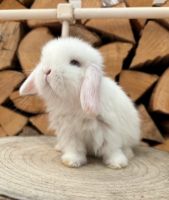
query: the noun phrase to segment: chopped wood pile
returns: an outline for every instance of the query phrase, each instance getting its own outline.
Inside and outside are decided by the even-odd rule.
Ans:
[[[143,141],[159,149],[169,151],[169,19],[152,20],[134,19],[136,20],[120,19],[91,19],[78,21],[76,24],[71,25],[70,30],[70,35],[84,39],[100,50],[105,60],[105,74],[118,82],[125,91],[132,99],[136,103],[142,119],[142,137]],[[0,136],[27,135],[35,135],[39,134],[50,135],[54,134],[48,128],[47,113],[46,115],[43,102],[38,96],[19,96],[18,89],[24,80],[34,68],[38,62],[41,49],[45,43],[54,38],[60,36],[61,30],[61,23],[57,20],[39,20],[17,21],[1,21],[0,24]],[[63,3],[68,2],[65,0],[1,0],[0,9],[17,9],[48,8],[55,8],[58,3]],[[148,6],[152,6],[153,0],[126,0],[125,3],[118,4],[117,7]],[[102,7],[101,0],[82,0],[82,7]],[[169,6],[169,1],[160,6]]]

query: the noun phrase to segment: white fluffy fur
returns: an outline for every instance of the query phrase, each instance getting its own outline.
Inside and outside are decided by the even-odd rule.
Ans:
[[[81,89],[87,69],[92,65],[96,65],[102,73],[103,60],[99,52],[95,49],[85,42],[75,38],[66,38],[62,39],[56,39],[49,42],[44,46],[39,64],[30,76],[29,81],[25,81],[20,90],[21,94],[27,94],[32,92],[28,90],[30,84],[34,84],[33,93],[36,90],[39,96],[40,96],[45,100],[47,109],[49,116],[50,128],[54,129],[58,135],[57,137],[58,141],[56,149],[62,151],[62,159],[63,163],[71,167],[79,167],[87,162],[86,154],[91,154],[97,156],[102,157],[105,164],[113,168],[119,168],[127,166],[129,157],[132,157],[132,148],[139,143],[140,137],[140,122],[138,113],[130,99],[116,83],[110,79],[102,75],[101,76],[99,88],[99,100],[99,105],[96,115],[91,115],[82,109],[80,98]],[[81,67],[74,66],[70,64],[70,59],[76,59],[81,63]],[[50,68],[51,72],[48,76],[45,74]]]

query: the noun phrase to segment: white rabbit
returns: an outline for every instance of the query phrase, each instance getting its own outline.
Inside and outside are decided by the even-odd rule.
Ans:
[[[66,38],[55,39],[47,43],[43,48],[40,61],[35,69],[23,84],[20,89],[20,95],[39,94],[45,101],[49,118],[50,128],[54,129],[57,133],[58,142],[56,148],[62,152],[62,160],[65,165],[72,167],[78,167],[87,163],[86,155],[90,154],[103,158],[103,162],[112,168],[119,168],[127,166],[129,157],[133,155],[132,148],[139,143],[140,137],[140,121],[138,113],[129,97],[123,91],[114,81],[103,75],[103,59],[99,52],[87,43],[79,39],[70,37]]]

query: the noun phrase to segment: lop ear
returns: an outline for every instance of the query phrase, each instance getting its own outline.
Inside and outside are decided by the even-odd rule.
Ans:
[[[99,66],[92,64],[93,65],[89,66],[86,72],[84,80],[82,84],[81,89],[80,96],[81,106],[84,111],[85,112],[90,115],[95,116],[98,114],[99,110],[100,91],[100,86],[101,82],[102,72]]]
[[[32,95],[37,94],[37,91],[35,85],[35,71],[33,71],[24,82],[20,88],[19,91],[20,95]]]

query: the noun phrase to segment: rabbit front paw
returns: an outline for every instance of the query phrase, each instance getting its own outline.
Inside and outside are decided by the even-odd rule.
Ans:
[[[125,156],[123,152],[119,151],[115,152],[113,152],[110,156],[105,159],[104,162],[107,166],[114,169],[118,169],[126,167],[128,164],[128,160],[126,156]]]
[[[85,156],[80,154],[70,153],[66,153],[62,155],[62,161],[64,165],[69,167],[76,168],[77,168],[87,163],[87,160]]]

